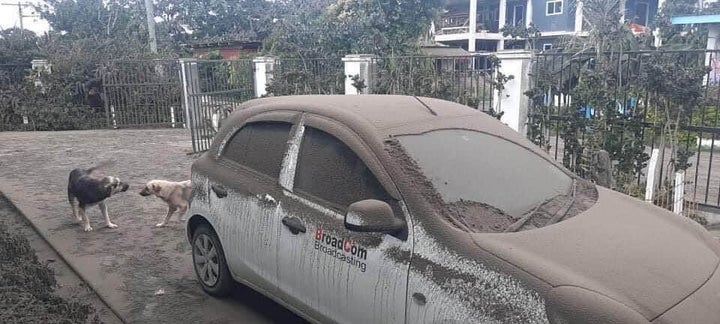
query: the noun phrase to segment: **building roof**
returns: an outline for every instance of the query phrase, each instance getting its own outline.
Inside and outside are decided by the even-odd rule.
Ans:
[[[720,23],[720,14],[715,14],[713,15],[697,15],[677,16],[671,17],[671,22],[673,25],[686,24],[701,24],[716,23]]]

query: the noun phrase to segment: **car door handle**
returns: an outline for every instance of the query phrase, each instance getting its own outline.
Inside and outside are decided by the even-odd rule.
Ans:
[[[218,198],[223,198],[227,196],[228,194],[227,190],[224,186],[217,184],[213,184],[212,183],[211,188]]]
[[[263,204],[270,205],[272,206],[277,205],[277,200],[276,202],[275,198],[268,194],[263,194],[265,195],[257,195],[257,197]]]
[[[295,217],[291,217],[287,216],[289,217],[284,217],[282,220],[283,225],[284,225],[289,228],[292,234],[296,235],[299,233],[306,233],[306,229],[305,227],[299,219]]]
[[[427,301],[425,295],[421,293],[415,292],[412,296],[416,303],[421,306],[426,304]]]

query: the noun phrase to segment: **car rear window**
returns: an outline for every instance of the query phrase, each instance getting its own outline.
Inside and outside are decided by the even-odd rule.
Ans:
[[[335,205],[336,209],[343,211],[352,203],[367,199],[374,199],[386,201],[392,200],[368,167],[363,162],[348,146],[333,136],[323,131],[307,126],[299,154],[294,186],[296,191],[314,196]]]
[[[292,126],[290,123],[280,122],[257,122],[247,124],[237,131],[227,143],[223,152],[222,157],[274,178],[278,177],[281,169],[283,158],[285,154],[289,132]]]

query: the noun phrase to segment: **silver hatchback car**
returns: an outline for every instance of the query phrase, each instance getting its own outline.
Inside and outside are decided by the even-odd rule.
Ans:
[[[720,323],[720,245],[698,223],[635,199],[588,183],[563,168],[519,134],[489,116],[465,106],[436,99],[401,96],[299,96],[264,98],[247,102],[224,122],[210,149],[192,165],[193,195],[187,225],[195,271],[204,291],[217,296],[227,295],[235,281],[254,288],[312,322],[374,323]]]

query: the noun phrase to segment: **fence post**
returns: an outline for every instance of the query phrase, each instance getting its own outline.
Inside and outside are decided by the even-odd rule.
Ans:
[[[367,94],[371,93],[372,77],[373,66],[375,56],[371,54],[349,54],[341,59],[344,63],[345,79],[345,94],[348,95]],[[355,82],[352,78],[356,76],[359,77],[358,81],[362,81],[365,85],[359,90]]]
[[[34,79],[34,85],[39,87],[43,85],[40,79],[41,72],[51,73],[51,65],[48,60],[44,59],[35,59],[31,61],[31,66],[34,73],[33,75]]]
[[[682,215],[683,211],[684,203],[684,181],[685,171],[680,171],[675,174],[674,192],[673,209],[674,213],[679,214],[677,215]]]
[[[195,134],[196,126],[203,121],[196,120],[200,108],[198,104],[198,100],[193,96],[200,92],[198,64],[197,59],[193,58],[181,58],[179,60],[183,93],[182,100],[182,104],[184,111],[184,123],[183,128],[190,128],[194,152],[198,152],[197,143],[197,138],[198,134]]]
[[[51,73],[51,65],[48,60],[44,59],[32,59],[31,62],[31,66],[33,73],[33,82],[35,87],[39,87],[41,92],[44,93],[44,90],[41,79],[41,73]],[[29,124],[29,119],[27,115],[22,115],[24,125]]]
[[[268,56],[262,57],[257,57],[253,59],[254,67],[254,84],[255,96],[259,98],[267,94],[266,86],[271,82],[273,78],[273,74],[274,66],[276,62],[276,58]]]
[[[654,191],[656,187],[655,183],[658,177],[659,171],[658,163],[659,155],[659,149],[655,148],[652,151],[649,163],[648,162],[647,181],[646,186],[645,201],[648,202],[653,203],[653,199]]]
[[[497,112],[504,112],[501,121],[522,135],[526,135],[526,130],[528,116],[529,98],[524,94],[530,87],[530,65],[532,57],[532,52],[524,50],[507,50],[497,52],[496,57],[500,60],[501,64],[496,73],[500,72],[507,76],[513,76],[513,79],[508,81],[504,86],[504,90],[500,93],[496,90],[493,95],[494,110]]]

